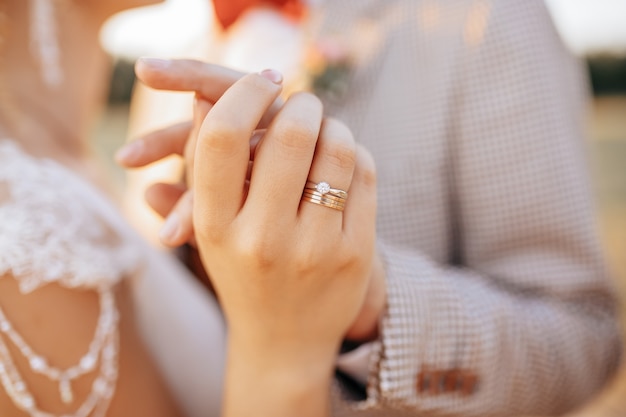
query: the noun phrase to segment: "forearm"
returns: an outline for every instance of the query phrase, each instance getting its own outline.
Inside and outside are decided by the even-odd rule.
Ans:
[[[313,350],[306,346],[298,347],[295,342],[287,346],[278,341],[274,343],[260,343],[231,337],[229,341],[225,387],[223,417],[265,416],[280,417],[325,417],[329,415],[330,408],[329,401],[330,386],[332,378],[333,358],[332,352],[320,354],[320,350]]]

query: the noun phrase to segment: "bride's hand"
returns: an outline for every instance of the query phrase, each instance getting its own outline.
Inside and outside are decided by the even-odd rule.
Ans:
[[[189,169],[187,176],[193,178],[193,160],[195,153],[195,139],[200,125],[212,105],[241,74],[212,65],[189,61],[172,61],[162,65],[154,65],[140,61],[137,71],[140,78],[153,87],[180,90],[195,87],[197,96],[194,121],[173,126],[150,134],[126,146],[131,148],[131,152],[122,152],[126,156],[118,159],[122,164],[130,167],[142,166],[160,159],[172,153],[186,156]],[[146,197],[151,206],[168,220],[161,235],[165,243],[176,246],[193,240],[192,210],[193,204],[193,192],[184,184],[155,184],[148,191]],[[374,256],[374,268],[369,283],[366,299],[358,316],[346,334],[347,338],[355,340],[371,340],[376,336],[378,320],[385,305],[385,294],[384,273],[379,256]],[[282,104],[278,98],[270,107],[257,127],[266,127]],[[253,159],[255,146],[259,139],[260,135],[253,135],[248,158]],[[210,103],[205,97],[209,95]]]
[[[208,114],[199,131],[195,150],[193,223],[201,256],[220,299],[229,327],[224,406],[224,415],[295,415],[326,415],[329,408],[328,394],[336,355],[340,342],[362,306],[371,273],[374,255],[376,190],[373,159],[365,150],[356,147],[349,130],[342,123],[322,117],[322,105],[314,95],[294,94],[274,117],[254,153],[254,161],[251,166],[249,140],[266,110],[274,102],[281,89],[273,72],[244,76],[223,94]],[[314,182],[327,181],[334,187],[349,193],[335,200],[326,195],[313,205],[302,194],[309,180]],[[258,381],[266,385],[259,390]]]
[[[287,343],[302,350],[312,349],[331,358],[335,356],[337,346],[356,317],[363,303],[371,272],[374,255],[376,194],[374,166],[371,156],[362,148],[357,148],[349,130],[340,122],[322,117],[322,107],[318,99],[309,94],[298,94],[291,97],[274,117],[255,153],[251,173],[249,169],[250,151],[249,140],[263,116],[282,90],[270,73],[247,75],[237,82],[217,101],[200,128],[195,151],[193,221],[199,250],[220,299],[229,324],[231,338],[255,345]],[[326,181],[334,187],[348,191],[345,212],[300,200],[307,180],[317,182]]]

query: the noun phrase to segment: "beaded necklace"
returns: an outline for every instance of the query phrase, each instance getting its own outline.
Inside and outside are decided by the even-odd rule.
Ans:
[[[43,375],[59,384],[60,397],[64,404],[74,403],[74,396],[71,384],[73,380],[94,371],[99,361],[100,365],[98,375],[94,381],[90,393],[74,414],[65,416],[70,417],[87,417],[95,410],[94,417],[104,416],[115,390],[118,373],[118,359],[119,345],[118,322],[119,318],[113,293],[110,289],[99,290],[100,312],[94,336],[87,352],[77,364],[65,369],[61,369],[49,363],[45,356],[34,351],[12,325],[0,307],[0,332],[13,343],[26,359],[32,372]],[[55,415],[39,410],[34,396],[29,390],[21,374],[15,365],[5,342],[0,336],[0,380],[5,390],[17,407],[35,417],[54,417]]]

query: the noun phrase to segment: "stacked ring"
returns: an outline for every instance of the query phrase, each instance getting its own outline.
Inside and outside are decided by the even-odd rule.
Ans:
[[[315,183],[308,180],[302,195],[302,200],[308,202],[325,206],[336,210],[343,211],[345,207],[345,203],[348,195],[346,191],[331,188],[329,184],[326,182]]]

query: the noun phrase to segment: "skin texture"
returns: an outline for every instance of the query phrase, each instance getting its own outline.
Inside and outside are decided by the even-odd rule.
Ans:
[[[242,76],[207,64],[180,62],[158,63],[156,72],[146,61],[138,65],[138,75],[148,84],[184,89],[183,83],[193,87],[201,99],[197,101],[195,124],[176,126],[167,131],[150,135],[118,156],[119,161],[138,166],[168,153],[193,153],[191,188],[160,186],[162,191],[168,189],[171,197],[179,197],[174,208],[178,231],[188,238],[193,231],[200,254],[222,305],[229,327],[229,341],[224,406],[225,417],[257,414],[279,416],[295,415],[318,416],[327,414],[329,385],[339,344],[361,314],[377,265],[374,254],[376,193],[374,164],[370,155],[356,144],[347,127],[336,120],[324,118],[321,104],[315,96],[302,93],[293,95],[283,104],[278,98],[281,91],[280,76],[272,71]],[[300,195],[308,178],[317,182],[325,180],[337,188],[348,190],[349,196],[344,212],[300,201]],[[179,66],[194,69],[197,79],[193,75],[177,81]],[[258,380],[266,381],[271,390],[259,389]],[[160,208],[165,212],[173,207],[161,199]],[[151,142],[168,144],[154,147]],[[191,140],[185,138],[191,128]],[[223,77],[221,82],[210,77]]]

